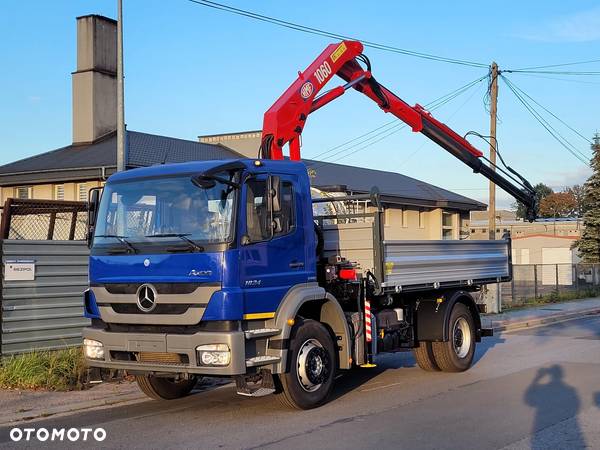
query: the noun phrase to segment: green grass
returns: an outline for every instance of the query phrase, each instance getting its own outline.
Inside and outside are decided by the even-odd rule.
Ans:
[[[0,388],[9,389],[44,389],[61,391],[68,390],[81,389],[85,368],[81,346],[67,349],[52,351],[36,351],[29,353],[2,358],[2,364],[0,368]]]
[[[523,298],[517,299],[510,303],[503,305],[503,310],[511,310],[522,309],[556,303],[560,303],[588,298],[597,297],[600,295],[600,289],[594,288],[589,288],[587,289],[582,289],[577,291],[561,292],[554,291],[552,293],[535,298]]]

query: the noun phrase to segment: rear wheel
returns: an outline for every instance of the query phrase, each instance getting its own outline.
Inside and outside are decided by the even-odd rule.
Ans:
[[[419,342],[419,346],[413,349],[415,358],[418,365],[422,370],[429,371],[441,371],[435,360],[433,352],[432,342]]]
[[[473,360],[475,349],[475,331],[474,322],[470,312],[466,305],[458,303],[454,305],[451,313],[449,323],[449,331],[450,333],[448,342],[432,342],[432,348],[436,363],[441,370],[447,372],[461,372],[467,370],[471,365]]]
[[[299,320],[292,330],[288,358],[289,372],[278,376],[279,399],[285,406],[301,409],[310,409],[324,404],[332,389],[334,377],[337,366],[333,341],[327,329],[319,322],[312,320]]]
[[[197,383],[197,378],[192,375],[189,379],[179,380],[171,378],[156,377],[152,375],[136,375],[136,381],[141,390],[149,397],[156,400],[171,400],[183,397],[190,393]]]

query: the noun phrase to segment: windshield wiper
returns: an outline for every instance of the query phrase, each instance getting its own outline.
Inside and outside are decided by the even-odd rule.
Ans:
[[[106,235],[98,235],[94,237],[113,238],[115,238],[127,248],[129,252],[135,253],[137,254],[138,252],[136,248],[128,241],[123,236],[108,234],[104,234]]]
[[[204,252],[205,248],[199,245],[191,239],[186,236],[191,236],[191,233],[163,233],[161,234],[146,235],[145,237],[150,238],[160,238],[175,237],[179,238],[189,244],[190,247],[199,252]]]

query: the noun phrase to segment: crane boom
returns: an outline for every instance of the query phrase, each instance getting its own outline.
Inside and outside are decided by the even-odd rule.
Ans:
[[[510,167],[504,169],[492,165],[481,152],[448,126],[434,118],[427,110],[418,104],[411,106],[378,82],[372,76],[370,63],[367,57],[362,54],[363,48],[361,42],[345,40],[337,44],[330,44],[308,67],[304,72],[299,72],[298,77],[267,111],[264,116],[261,147],[261,156],[268,159],[284,159],[283,147],[289,143],[290,160],[300,160],[300,141],[302,132],[309,115],[342,95],[351,88],[362,93],[375,102],[384,112],[392,114],[410,126],[414,132],[420,132],[446,150],[469,167],[476,173],[480,173],[525,205],[528,220],[535,220],[537,207],[535,192],[531,184]],[[338,86],[320,95],[317,95],[331,79],[335,74],[345,81],[344,85]],[[361,67],[360,60],[365,64],[366,68]]]

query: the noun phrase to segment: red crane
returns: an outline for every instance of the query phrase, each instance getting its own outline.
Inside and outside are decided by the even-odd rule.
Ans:
[[[260,151],[262,157],[269,159],[284,159],[283,147],[289,143],[290,160],[300,160],[300,138],[307,119],[310,114],[344,94],[348,89],[352,88],[364,94],[376,103],[384,112],[392,114],[410,126],[414,132],[420,132],[449,152],[471,168],[476,173],[480,173],[525,205],[528,219],[535,220],[537,207],[535,192],[530,183],[510,167],[493,167],[480,151],[473,146],[463,137],[435,118],[420,105],[411,106],[378,82],[372,75],[369,59],[362,54],[363,46],[360,42],[346,40],[336,44],[329,45],[304,72],[299,72],[298,77],[292,84],[265,113],[264,118]],[[344,80],[345,84],[334,88],[318,96],[318,94],[335,74]]]

